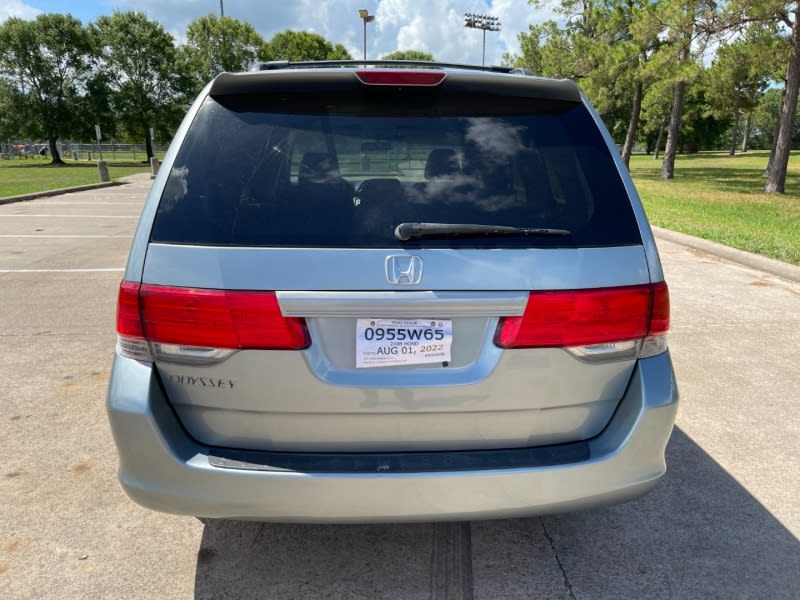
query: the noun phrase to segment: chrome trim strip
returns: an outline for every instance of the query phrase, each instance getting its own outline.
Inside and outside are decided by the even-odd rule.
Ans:
[[[368,317],[387,318],[399,316],[408,317],[430,317],[434,318],[465,317],[517,316],[523,314],[528,298],[528,292],[443,292],[425,291],[403,292],[396,291],[346,292],[277,291],[276,295],[284,316],[303,317]]]
[[[228,349],[188,346],[175,344],[157,343],[150,343],[157,362],[168,362],[191,365],[208,365],[222,362],[237,351],[234,349]]]

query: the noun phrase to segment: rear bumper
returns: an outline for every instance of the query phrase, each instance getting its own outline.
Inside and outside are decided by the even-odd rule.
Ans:
[[[665,472],[664,451],[676,417],[678,393],[668,352],[638,362],[626,393],[609,425],[589,443],[589,459],[570,464],[497,469],[402,473],[310,473],[227,468],[211,465],[208,448],[198,444],[185,433],[164,397],[150,366],[116,356],[107,398],[110,422],[120,457],[119,478],[127,494],[140,505],[160,511],[206,517],[298,522],[326,522],[458,520],[512,517],[573,510],[629,500],[649,491]]]

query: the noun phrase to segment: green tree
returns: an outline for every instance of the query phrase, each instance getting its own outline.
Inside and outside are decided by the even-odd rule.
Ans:
[[[654,160],[658,160],[663,146],[664,133],[669,122],[674,91],[674,85],[669,81],[659,79],[652,82],[643,98],[641,118],[642,122],[640,138],[644,138],[647,145],[648,151],[654,150]]]
[[[271,61],[283,60],[294,61],[337,60],[348,60],[353,59],[342,44],[335,45],[318,34],[305,31],[286,30],[275,35],[262,46],[259,56],[260,60]]]
[[[187,65],[198,89],[203,86],[221,72],[236,72],[248,70],[258,57],[259,51],[264,43],[263,39],[250,24],[227,16],[217,18],[213,13],[194,20],[188,25],[185,44],[182,48]]]
[[[726,3],[725,26],[729,28],[741,28],[753,23],[775,24],[780,23],[789,31],[787,59],[785,65],[785,80],[775,141],[769,160],[766,176],[765,193],[784,193],[785,184],[797,110],[798,98],[800,94],[800,0],[789,2],[782,0],[731,0]]]
[[[401,60],[434,62],[435,60],[432,54],[426,52],[415,50],[398,50],[381,57],[385,60]]]
[[[781,111],[783,91],[775,86],[765,91],[753,111],[751,141],[751,147],[762,149],[772,149],[776,138],[777,127]],[[792,147],[797,148],[800,143],[800,122],[795,121],[792,131]]]
[[[644,13],[650,9],[651,3],[645,0],[561,0],[555,9],[564,19],[563,25],[552,20],[529,28],[529,32],[519,34],[521,53],[520,57],[504,56],[504,61],[546,76],[576,79],[598,110],[615,139],[624,139],[623,158],[627,166],[637,136],[644,94],[647,87],[655,77],[646,68],[651,55],[659,44],[658,31],[651,32],[648,28],[637,27]],[[530,4],[536,8],[542,8],[542,0],[530,0]]]
[[[715,18],[717,7],[713,1],[707,4],[702,0],[665,0],[652,6],[644,15],[642,28],[663,41],[648,67],[672,88],[666,143],[664,152],[661,173],[661,179],[674,179],[675,160],[680,146],[680,136],[687,90],[693,80],[699,76],[701,69],[699,61],[713,31],[710,25]]]
[[[113,139],[121,133],[117,118],[112,106],[112,94],[107,75],[104,71],[98,69],[87,81],[84,92],[78,100],[75,126],[71,135],[77,140],[94,140],[96,136],[94,126],[99,124],[104,140]]]
[[[759,98],[768,85],[768,76],[761,61],[763,56],[758,50],[758,40],[743,39],[732,44],[726,44],[721,46],[711,67],[706,74],[706,98],[710,107],[709,114],[715,117],[732,117],[733,123],[729,154],[735,155],[741,114],[749,115],[758,103]]]
[[[190,87],[189,77],[175,69],[177,54],[173,39],[158,22],[149,20],[143,12],[116,12],[111,16],[102,16],[97,19],[94,28],[102,62],[102,68],[108,79],[108,84],[111,91],[111,104],[119,121],[128,133],[138,139],[144,139],[148,158],[154,156],[149,129],[155,127],[160,134],[171,133],[177,125],[186,103],[186,94]]]
[[[12,110],[21,131],[32,138],[47,138],[53,165],[64,165],[57,148],[57,140],[68,135],[75,126],[77,101],[91,71],[93,59],[92,41],[82,23],[70,15],[50,13],[40,15],[29,21],[12,17],[0,26],[0,74],[6,82],[6,106]]]
[[[715,115],[711,110],[707,100],[708,88],[708,71],[704,70],[687,85],[682,117],[678,149],[679,153],[695,153],[701,150],[712,150],[724,146],[726,134],[730,131],[732,119],[730,114],[723,114]]]
[[[17,96],[16,91],[7,80],[0,79],[0,148],[5,148],[6,141],[18,136],[20,132],[19,111],[15,105]]]

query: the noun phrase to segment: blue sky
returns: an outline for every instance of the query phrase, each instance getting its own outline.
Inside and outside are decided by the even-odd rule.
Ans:
[[[517,33],[552,16],[550,11],[531,7],[526,0],[223,0],[226,15],[250,22],[267,39],[277,32],[290,28],[314,31],[337,43],[343,43],[354,57],[362,55],[363,24],[358,15],[358,8],[367,8],[377,21],[368,25],[368,54],[370,58],[377,58],[396,49],[416,49],[431,52],[439,60],[456,62],[481,63],[482,32],[463,28],[463,13],[470,12],[489,14],[500,17],[503,29],[498,33],[488,32],[486,36],[486,62],[498,64],[504,51],[518,51]],[[220,0],[1,0],[0,5],[0,22],[11,16],[30,18],[39,12],[57,12],[70,13],[86,22],[115,10],[142,10],[151,18],[158,20],[180,42],[184,37],[186,26],[193,18],[210,13],[219,14]]]

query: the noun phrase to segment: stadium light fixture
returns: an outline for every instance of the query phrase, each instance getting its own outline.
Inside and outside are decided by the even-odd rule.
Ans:
[[[358,9],[359,16],[363,21],[363,60],[366,61],[367,59],[367,23],[371,22],[375,20],[375,15],[369,15],[368,9]]]
[[[487,15],[471,13],[465,13],[464,19],[466,28],[479,29],[483,31],[483,40],[482,65],[485,65],[485,49],[486,31],[501,31],[501,24],[499,17]]]

